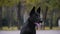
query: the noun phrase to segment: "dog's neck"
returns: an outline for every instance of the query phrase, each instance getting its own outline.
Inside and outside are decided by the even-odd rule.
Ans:
[[[28,23],[29,27],[35,29],[35,24],[29,19],[28,18]]]

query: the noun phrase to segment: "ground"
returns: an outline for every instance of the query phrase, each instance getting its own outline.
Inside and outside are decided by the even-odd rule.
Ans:
[[[60,30],[38,30],[37,29],[36,34],[60,34]],[[16,30],[14,31],[0,31],[0,34],[20,34],[20,31]]]
[[[18,28],[17,27],[11,27],[9,28],[6,25],[5,27],[2,27],[2,30],[18,30]],[[53,27],[52,30],[60,30],[60,27]],[[50,27],[45,27],[45,30],[50,30]],[[39,29],[40,30],[40,28]],[[0,29],[1,30],[1,29]]]

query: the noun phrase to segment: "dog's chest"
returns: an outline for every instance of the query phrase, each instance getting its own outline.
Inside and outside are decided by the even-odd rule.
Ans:
[[[21,30],[22,32],[20,33],[28,33],[32,34],[36,32],[35,31],[34,25],[31,24],[31,25],[28,23],[24,25]]]

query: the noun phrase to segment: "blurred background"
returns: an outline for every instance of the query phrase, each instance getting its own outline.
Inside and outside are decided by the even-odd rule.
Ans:
[[[42,21],[43,22],[39,24],[41,25],[37,28],[36,26],[36,30],[52,30],[50,29],[56,30],[60,30],[60,0],[0,0],[0,30],[20,30],[22,26],[23,24],[24,26],[24,24],[28,18],[29,16],[29,14],[33,6],[35,6],[37,10],[38,7],[41,7],[41,12],[40,10],[41,14],[40,12],[40,17]]]

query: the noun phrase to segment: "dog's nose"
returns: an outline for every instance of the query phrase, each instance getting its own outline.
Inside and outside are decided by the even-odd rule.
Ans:
[[[39,22],[42,23],[42,21]]]

